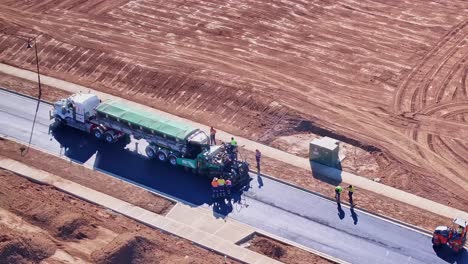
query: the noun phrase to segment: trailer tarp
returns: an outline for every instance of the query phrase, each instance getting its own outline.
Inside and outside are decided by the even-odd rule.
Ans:
[[[107,101],[100,104],[95,110],[100,113],[111,116],[125,122],[129,122],[133,124],[150,130],[154,130],[160,133],[174,137],[181,140],[184,140],[197,129],[191,126],[163,117],[159,115],[140,108],[134,107],[119,101]]]

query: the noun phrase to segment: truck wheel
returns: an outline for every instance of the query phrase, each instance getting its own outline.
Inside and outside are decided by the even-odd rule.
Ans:
[[[159,153],[158,151],[158,157],[159,161],[164,162],[167,160],[167,157],[165,153],[160,151]]]
[[[147,156],[152,159],[153,158],[154,158],[156,153],[155,152],[150,146],[147,146],[145,150]]]
[[[102,139],[103,135],[103,132],[98,128],[97,128],[93,130],[93,134],[96,139]]]
[[[115,139],[114,138],[113,134],[109,132],[108,132],[104,134],[104,138],[107,143],[113,143]]]
[[[171,155],[170,157],[169,155],[169,163],[174,166],[178,165],[177,164],[177,159],[176,157]]]
[[[65,123],[65,121],[59,116],[57,115],[53,118],[55,118],[55,121],[56,127],[62,127]]]

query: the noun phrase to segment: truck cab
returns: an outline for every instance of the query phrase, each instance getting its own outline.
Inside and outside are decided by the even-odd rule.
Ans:
[[[53,109],[53,113],[51,113],[51,118],[55,118],[57,122],[73,122],[84,123],[90,119],[90,118],[94,117],[96,113],[95,108],[99,105],[100,101],[96,95],[90,94],[83,94],[75,94],[65,99],[62,99],[54,103]]]

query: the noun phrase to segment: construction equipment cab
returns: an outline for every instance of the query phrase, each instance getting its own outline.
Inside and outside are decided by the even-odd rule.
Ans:
[[[84,124],[90,118],[95,117],[95,108],[100,104],[100,100],[96,95],[90,94],[86,94],[78,93],[80,94],[75,94],[65,99],[62,99],[54,103],[53,113],[51,113],[51,118],[55,118],[57,123],[66,123],[71,124],[76,122]]]

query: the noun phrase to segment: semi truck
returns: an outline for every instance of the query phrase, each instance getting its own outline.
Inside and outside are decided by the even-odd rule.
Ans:
[[[169,163],[173,166],[180,166],[197,174],[204,175],[211,178],[218,177],[230,179],[234,188],[240,188],[247,185],[250,180],[248,163],[237,159],[237,150],[226,144],[211,146],[207,134],[199,129],[178,121],[173,120],[141,108],[136,107],[120,100],[110,100],[103,102],[94,94],[79,93],[55,102],[50,113],[50,118],[54,120],[54,127],[67,126],[89,133],[98,139],[110,144],[119,141],[122,137],[131,136],[138,140],[144,139],[148,144],[145,150],[146,157]]]

